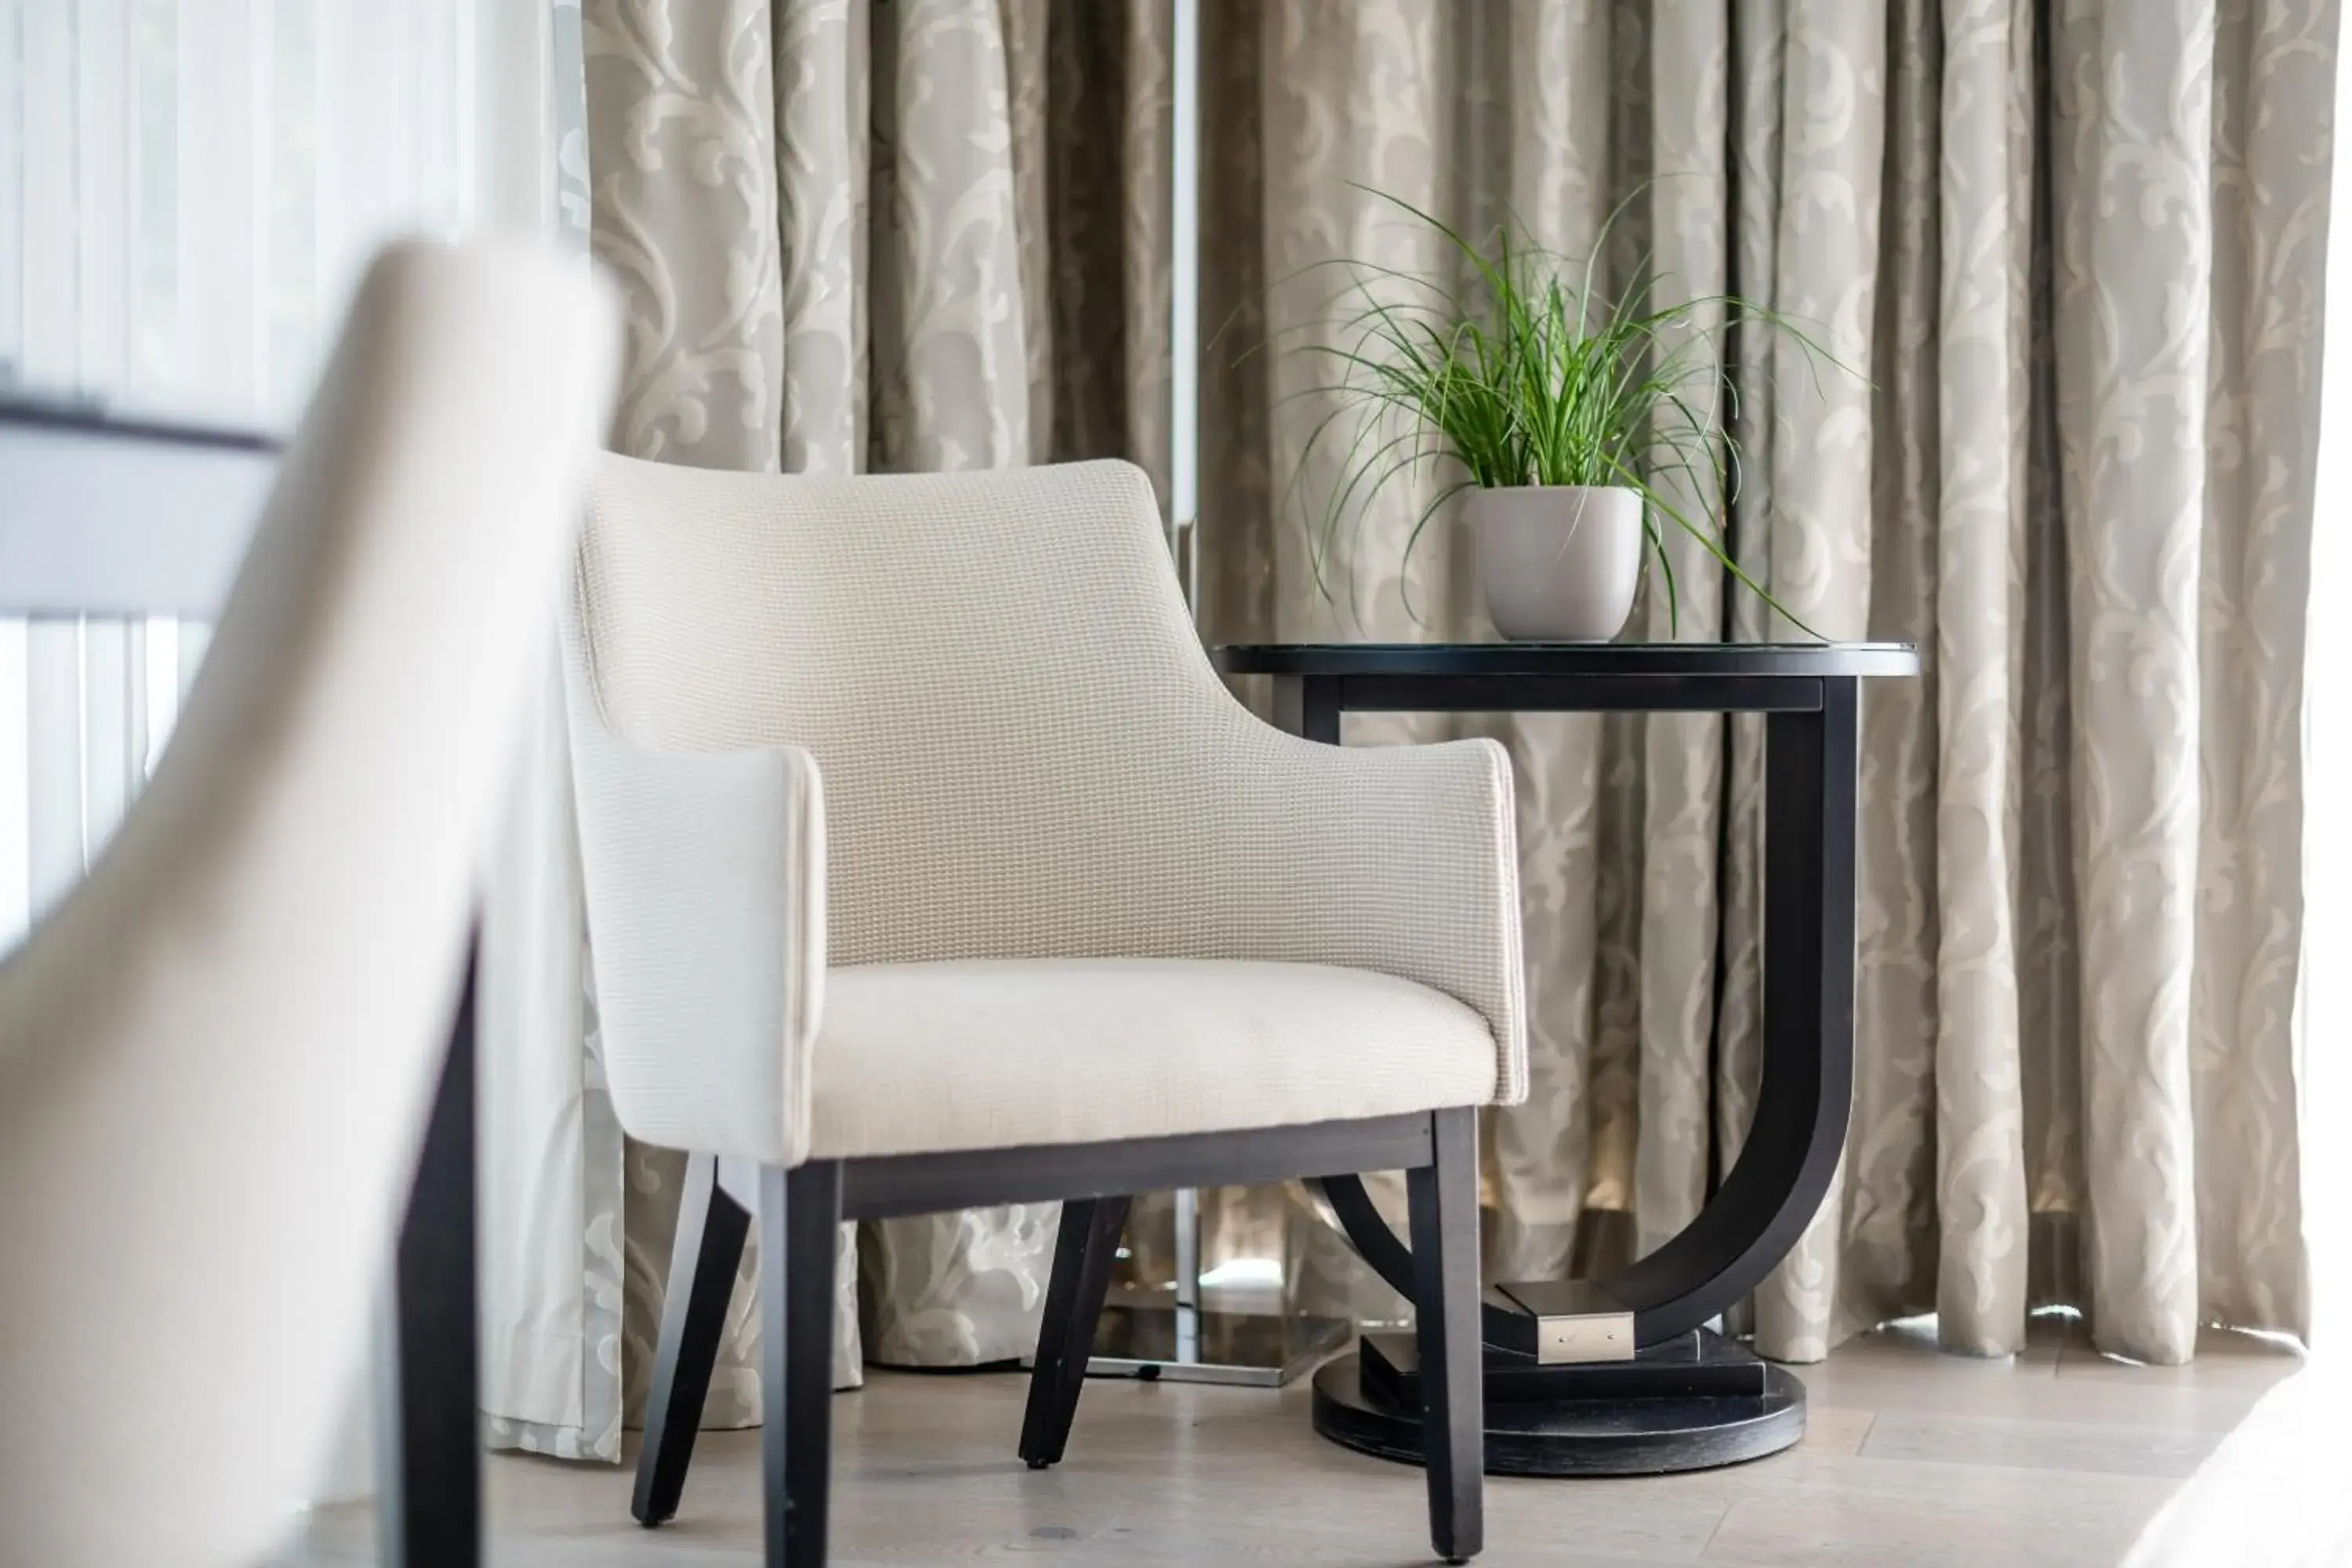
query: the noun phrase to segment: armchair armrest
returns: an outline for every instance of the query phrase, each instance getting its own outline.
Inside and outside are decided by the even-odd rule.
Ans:
[[[822,785],[814,757],[799,747],[777,745],[721,752],[660,752],[642,748],[611,728],[598,698],[573,615],[565,618],[563,656],[588,922],[605,1070],[632,1135],[649,1142],[789,1164],[805,1157],[811,1111],[810,1055],[821,1014],[826,964],[824,825]]]
[[[1505,748],[1486,738],[1415,746],[1343,748],[1300,740],[1234,712],[1249,735],[1226,753],[1228,786],[1237,796],[1194,821],[1193,831],[1218,842],[1210,876],[1211,918],[1234,923],[1238,954],[1370,969],[1409,979],[1454,995],[1486,1017],[1497,1047],[1496,1102],[1516,1104],[1527,1092],[1522,947],[1511,768]]]

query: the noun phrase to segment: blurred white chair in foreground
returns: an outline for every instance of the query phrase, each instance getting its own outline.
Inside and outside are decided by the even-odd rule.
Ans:
[[[372,268],[284,465],[173,742],[101,860],[0,969],[0,1555],[11,1563],[224,1567],[257,1562],[290,1523],[362,1349],[457,993],[477,852],[544,647],[588,462],[607,414],[619,343],[614,302],[582,265],[533,248],[396,247]]]

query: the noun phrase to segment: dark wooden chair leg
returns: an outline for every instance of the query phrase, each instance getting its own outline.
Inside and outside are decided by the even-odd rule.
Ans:
[[[1436,1111],[1433,1117],[1434,1163],[1408,1173],[1408,1206],[1414,1268],[1416,1326],[1423,1403],[1423,1427],[1433,1546],[1448,1563],[1464,1563],[1483,1548],[1483,1402],[1479,1259],[1480,1236],[1475,1110],[1464,1109]]]
[[[469,946],[461,995],[394,1256],[391,1289],[395,1335],[380,1392],[377,1449],[383,1562],[397,1568],[473,1568],[482,1561],[477,1288],[476,1139],[476,1016],[478,943]]]
[[[821,1568],[825,1560],[829,1478],[833,1322],[836,1236],[842,1210],[839,1163],[814,1162],[788,1171],[772,1166],[761,1172],[759,1279],[762,1316],[762,1463],[766,1568]]]
[[[1019,1454],[1031,1468],[1044,1468],[1063,1458],[1086,1374],[1097,1327],[1103,1307],[1130,1199],[1122,1196],[1065,1202],[1019,1446]]]
[[[632,1506],[633,1517],[648,1527],[667,1521],[677,1511],[724,1330],[725,1317],[748,1233],[750,1215],[719,1184],[717,1158],[698,1153],[689,1158],[680,1205]]]

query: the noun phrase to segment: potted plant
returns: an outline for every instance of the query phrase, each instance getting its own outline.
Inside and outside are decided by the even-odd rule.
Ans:
[[[1335,404],[1311,432],[1302,452],[1301,473],[1318,450],[1338,447],[1341,473],[1319,518],[1309,519],[1310,557],[1321,588],[1343,524],[1399,478],[1437,463],[1446,479],[1413,520],[1405,558],[1449,500],[1462,493],[1486,605],[1504,637],[1532,640],[1610,640],[1623,628],[1636,596],[1645,557],[1657,564],[1671,626],[1678,626],[1678,596],[1663,530],[1671,525],[1697,539],[1724,571],[1801,627],[1729,554],[1717,520],[1690,514],[1666,481],[1680,478],[1687,493],[1732,497],[1739,451],[1727,424],[1737,398],[1721,353],[1723,331],[1736,322],[1790,335],[1815,362],[1828,356],[1781,316],[1727,294],[1655,303],[1656,280],[1644,263],[1612,300],[1597,289],[1593,259],[1576,267],[1500,227],[1484,246],[1409,204],[1381,196],[1443,237],[1468,283],[1462,287],[1393,268],[1347,261],[1334,341],[1314,346],[1339,364]]]

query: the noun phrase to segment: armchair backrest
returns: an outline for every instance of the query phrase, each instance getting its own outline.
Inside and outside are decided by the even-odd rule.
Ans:
[[[1261,724],[1223,690],[1197,640],[1171,570],[1148,480],[1131,464],[1101,462],[962,474],[817,478],[715,472],[605,457],[593,479],[580,588],[584,639],[604,718],[625,737],[654,750],[706,751],[790,742],[814,752],[824,773],[830,880],[827,917],[832,963],[1092,955],[1265,953],[1246,931],[1213,929],[1203,914],[1233,900],[1204,896],[1200,879],[1230,876],[1234,857],[1202,835],[1251,833],[1250,780],[1236,753],[1297,743]]]
[[[0,968],[0,1531],[10,1563],[251,1564],[293,1521],[358,1363],[452,1013],[477,851],[547,647],[585,464],[608,410],[619,339],[611,297],[577,262],[522,248],[405,247],[375,263],[289,452],[176,731],[152,782],[96,866]]]

